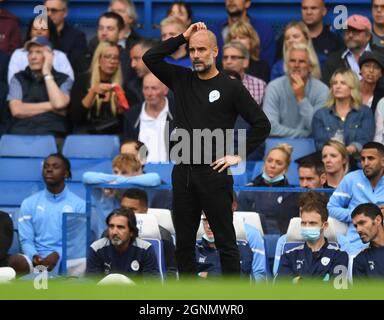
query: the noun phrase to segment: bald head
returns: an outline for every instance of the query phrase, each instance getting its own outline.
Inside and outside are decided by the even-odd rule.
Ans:
[[[215,60],[218,54],[218,50],[216,37],[211,31],[207,30],[206,24],[202,22],[198,22],[191,25],[183,34],[185,38],[189,40],[189,54],[193,67],[194,71],[196,71],[199,78],[202,79],[209,79],[217,75],[219,72],[216,67]]]
[[[145,101],[147,106],[156,108],[164,106],[165,97],[168,93],[168,89],[153,73],[149,73],[144,76],[143,81],[143,93]]]
[[[213,49],[213,48],[217,48],[217,40],[215,35],[212,31],[208,30],[199,30],[193,34],[189,40],[189,43],[191,43],[191,41],[198,42],[203,41]]]
[[[162,88],[167,88],[154,74],[150,72],[151,73],[146,74],[143,78],[143,85],[147,84],[154,85],[158,86]]]

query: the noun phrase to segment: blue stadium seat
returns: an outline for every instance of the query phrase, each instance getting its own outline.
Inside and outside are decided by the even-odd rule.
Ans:
[[[159,268],[162,279],[166,273],[165,264],[165,260],[163,248],[163,244],[162,242],[158,224],[155,216],[151,214],[136,214],[137,226],[139,233],[140,238],[147,241],[151,243],[156,253],[158,261]]]
[[[0,181],[42,181],[42,170],[43,158],[0,158]]]
[[[112,158],[118,154],[120,146],[119,137],[116,135],[69,135],[65,140],[63,148],[63,155],[69,158]]]
[[[166,183],[168,184],[172,184],[172,171],[174,164],[170,162],[168,163],[147,163],[144,168],[145,173],[155,172],[159,174],[161,179]]]
[[[90,234],[86,234],[89,230],[90,218],[86,213],[63,213],[62,218],[62,229],[63,249],[60,262],[59,273],[77,276],[83,275],[86,267],[86,259],[87,251],[90,245]]]
[[[288,138],[268,138],[267,140],[266,138],[266,142],[265,155],[272,148],[277,146],[277,145],[282,143],[286,143],[292,146],[293,147],[292,160],[293,161],[304,156],[315,152],[316,150],[314,140],[311,138],[294,138],[296,139]]]
[[[264,161],[256,161],[251,177],[251,181],[255,179],[257,176],[261,174],[263,169],[264,163]]]
[[[0,142],[0,157],[37,157],[44,158],[53,153],[57,153],[57,148],[55,138],[51,135],[38,136],[34,135],[10,135],[6,134],[1,137]]]
[[[294,186],[298,186],[300,185],[299,181],[298,172],[298,164],[292,161],[288,169],[287,176],[288,181],[290,185]]]
[[[277,244],[280,236],[279,234],[266,234],[268,235],[264,235],[264,242],[266,258],[267,274],[270,278],[273,274],[273,268],[275,259],[276,247]]]
[[[86,189],[83,183],[79,182],[75,182],[68,181],[66,184],[70,191],[74,193],[81,198],[85,200],[86,198]]]
[[[72,176],[72,182],[81,182],[83,174],[88,171],[101,172],[111,174],[112,172],[112,160],[109,158],[87,159],[70,159]]]
[[[245,172],[245,173],[237,175],[233,175],[234,186],[244,186],[248,183],[248,179],[247,172]]]

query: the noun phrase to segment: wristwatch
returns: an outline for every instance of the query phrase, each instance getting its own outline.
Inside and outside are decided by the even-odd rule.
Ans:
[[[48,74],[46,75],[44,75],[44,79],[47,80],[55,79],[54,78],[52,75]]]

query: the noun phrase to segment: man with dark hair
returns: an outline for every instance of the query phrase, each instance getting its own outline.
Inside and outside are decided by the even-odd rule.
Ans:
[[[372,44],[380,48],[384,48],[384,0],[371,0],[371,11],[373,20],[372,31],[372,35],[371,44]]]
[[[377,142],[369,142],[364,145],[360,154],[361,158],[362,170],[356,170],[346,175],[342,180],[330,199],[328,205],[330,216],[341,221],[349,225],[347,237],[350,242],[350,249],[349,254],[356,255],[362,249],[366,247],[361,241],[352,222],[351,213],[354,208],[359,204],[368,202],[378,204],[381,210],[384,210],[383,200],[384,198],[384,146]]]
[[[258,34],[260,38],[260,46],[261,48],[260,59],[267,61],[271,67],[275,54],[275,35],[271,26],[267,23],[261,20],[252,19],[247,12],[251,5],[251,0],[225,0],[225,5],[228,16],[225,21],[220,21],[212,26],[212,30],[215,34],[217,38],[219,48],[222,48],[223,45],[227,36],[229,27],[236,22],[239,21],[249,22]]]
[[[371,203],[364,203],[356,207],[351,214],[352,222],[356,229],[363,243],[369,243],[369,247],[361,251],[355,258],[353,262],[353,271],[352,271],[354,279],[361,277],[367,277],[371,278],[384,277],[384,231],[382,210],[376,205]]]
[[[124,193],[121,199],[121,208],[132,209],[136,213],[147,214],[148,210],[148,197],[146,191],[141,189],[133,188],[128,188]],[[162,242],[163,241],[165,261],[165,268],[168,276],[175,276],[177,271],[177,267],[175,255],[175,249],[171,233],[166,229],[159,225],[159,229]]]
[[[80,64],[87,52],[86,36],[82,31],[68,24],[65,20],[68,14],[68,0],[45,0],[44,4],[47,10],[48,15],[52,20],[56,27],[58,35],[58,43],[59,49],[65,52],[73,68],[77,73],[85,71],[85,67]]]
[[[85,202],[80,198],[69,190],[64,181],[71,177],[70,163],[62,154],[51,154],[44,160],[43,169],[43,178],[47,188],[22,201],[20,210],[19,227],[19,231],[20,241],[24,258],[28,262],[31,273],[34,267],[41,265],[45,266],[48,270],[56,274],[58,271],[62,254],[62,219],[63,213],[85,213]]]
[[[94,275],[118,273],[134,275],[153,275],[158,276],[159,272],[156,254],[153,248],[149,242],[142,240],[138,238],[138,231],[135,214],[132,209],[126,209],[122,208],[113,210],[106,218],[106,223],[108,227],[108,235],[92,243],[89,255],[87,259],[87,275]]]
[[[324,18],[327,14],[327,9],[324,0],[301,0],[301,16],[302,20],[308,28],[313,45],[319,59],[320,64],[321,66],[329,54],[343,48],[343,43],[341,38],[336,34],[330,30],[330,26],[324,24]],[[283,47],[284,37],[282,34],[277,41],[276,60],[281,59],[283,54]]]
[[[112,43],[117,44],[119,40],[119,36],[120,32],[124,29],[124,21],[122,17],[118,14],[114,12],[106,12],[101,15],[98,20],[97,36],[93,37],[90,41],[88,46],[90,55],[91,54],[92,56],[100,41],[106,41]]]
[[[125,49],[129,49],[134,41],[140,39],[140,37],[133,28],[136,23],[138,18],[136,10],[135,5],[132,0],[111,0],[108,11],[119,14],[123,18],[124,22],[124,29],[120,32],[118,44]]]
[[[327,239],[324,236],[325,229],[328,228],[328,211],[326,205],[326,201],[321,195],[317,195],[314,191],[309,191],[308,194],[303,194],[300,203],[301,230],[300,231],[305,243],[294,248],[288,251],[282,255],[277,273],[277,277],[290,277],[295,282],[303,278],[319,278],[327,282],[331,277],[337,275],[336,266],[340,266],[348,267],[348,256],[346,252],[341,251],[333,245],[329,244]]]
[[[307,188],[312,189],[319,188],[323,188],[326,182],[326,177],[324,165],[322,161],[314,156],[312,157],[306,157],[298,161],[297,160],[298,165],[298,169],[299,183],[301,188]]]
[[[143,87],[143,77],[151,72],[144,63],[142,59],[143,55],[151,48],[156,44],[156,40],[148,39],[143,38],[133,43],[129,51],[130,59],[130,66],[133,70],[131,77],[127,79],[124,85],[125,94],[131,106],[144,102]]]

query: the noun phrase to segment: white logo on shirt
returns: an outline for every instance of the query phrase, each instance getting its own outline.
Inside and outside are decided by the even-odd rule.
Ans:
[[[373,261],[368,261],[369,267],[371,271],[375,269],[375,262]]]
[[[204,256],[201,256],[203,257],[199,257],[199,263],[205,263],[206,258],[208,257]]]
[[[131,269],[134,271],[138,271],[140,267],[140,265],[138,261],[137,260],[133,260],[135,261],[132,261],[131,265]]]
[[[357,183],[357,187],[358,187],[363,190],[365,189],[364,185],[360,183]]]
[[[72,213],[74,211],[72,207],[73,206],[67,205],[65,205],[62,210],[62,212],[67,213]]]
[[[329,264],[330,260],[330,258],[328,257],[323,257],[321,260],[321,262],[323,266],[327,266]]]
[[[304,263],[304,260],[296,260],[297,266],[296,268],[299,269],[301,269],[301,267]]]
[[[38,204],[37,209],[43,211],[44,213],[45,209],[45,208],[39,205]]]
[[[220,97],[220,92],[218,90],[214,90],[210,92],[209,95],[209,102],[211,103],[219,99]]]

